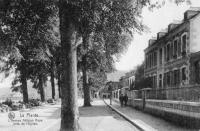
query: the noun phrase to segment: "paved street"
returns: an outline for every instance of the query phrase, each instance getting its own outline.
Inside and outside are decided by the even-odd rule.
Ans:
[[[132,125],[122,118],[117,114],[107,107],[106,106],[102,100],[96,100],[91,104],[94,106],[90,107],[80,107],[80,121],[79,119],[81,131],[137,131],[137,129]]]
[[[189,129],[175,125],[172,123],[166,121],[162,119],[151,115],[146,113],[144,113],[133,108],[129,107],[120,107],[119,103],[113,101],[112,104],[113,107],[117,109],[121,112],[130,117],[131,119],[136,121],[143,125],[150,126],[150,127],[159,131],[194,131],[196,130]],[[106,100],[107,103],[109,103],[109,100]]]

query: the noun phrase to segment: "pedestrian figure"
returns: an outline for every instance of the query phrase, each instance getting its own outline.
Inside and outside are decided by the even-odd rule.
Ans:
[[[120,94],[119,99],[121,107],[123,106],[123,96],[124,95]]]
[[[125,106],[127,106],[128,98],[127,94],[125,94],[124,98]]]

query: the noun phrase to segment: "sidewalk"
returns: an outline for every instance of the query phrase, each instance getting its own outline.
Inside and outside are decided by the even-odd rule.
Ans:
[[[54,105],[45,105],[32,109],[21,111],[14,111],[14,120],[16,121],[11,121],[9,117],[8,113],[6,113],[0,114],[0,131],[50,131],[48,130],[55,131],[59,131],[60,127],[60,112],[61,106],[59,102],[58,104]],[[80,131],[139,131],[136,128],[120,116],[109,108],[102,100],[95,100],[91,102],[92,106],[90,107],[83,107],[83,100],[79,99],[78,103],[79,107],[79,111],[80,115],[79,120]],[[35,116],[27,116],[28,113],[33,115]]]
[[[121,117],[110,109],[110,108],[106,106],[104,102],[101,100],[93,100],[95,101],[91,102],[92,106],[90,107],[83,107],[83,99],[79,99],[78,103],[79,107],[79,116],[80,114],[79,121],[80,131],[138,131],[136,128]],[[60,126],[60,120],[59,118],[59,122],[55,125],[50,128],[49,129],[53,131],[58,131]],[[47,129],[46,131],[48,131]]]
[[[164,120],[160,118],[152,116],[152,115],[145,113],[141,111],[139,111],[131,107],[121,107],[118,102],[113,101],[112,103],[112,107],[113,107],[124,114],[130,118],[132,119],[130,120],[136,121],[141,124],[144,125],[149,126],[154,129],[160,131],[194,131],[196,130],[189,129],[182,127],[180,127]],[[105,100],[107,101],[105,102],[109,104],[109,100]]]
[[[94,100],[92,103],[93,106],[91,107],[79,107],[80,116],[79,121],[81,131],[138,131],[135,127],[122,118],[108,107],[105,104],[102,100]]]

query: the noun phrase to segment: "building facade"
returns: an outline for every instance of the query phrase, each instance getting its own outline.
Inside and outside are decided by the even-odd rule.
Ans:
[[[120,88],[125,88],[129,89],[129,90],[134,88],[135,84],[135,71],[132,71],[125,73],[125,75],[121,77],[120,77],[119,81],[120,85]]]
[[[198,84],[200,83],[200,70],[199,72],[200,64],[200,8],[191,8],[185,12],[183,21],[176,23],[169,24],[167,29],[165,32],[161,32],[157,33],[157,38],[151,39],[149,40],[149,44],[145,51],[145,77],[150,77],[152,82],[153,88],[164,88],[179,87]]]
[[[128,86],[130,90],[134,89],[135,85],[135,71],[129,71],[131,72],[127,72],[125,75],[128,81]]]

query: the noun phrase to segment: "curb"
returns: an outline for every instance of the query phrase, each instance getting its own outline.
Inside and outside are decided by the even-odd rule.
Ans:
[[[152,129],[149,130],[148,128],[148,130],[144,128],[132,120],[130,119],[132,118],[130,118],[126,115],[115,108],[107,103],[107,102],[104,101],[106,100],[103,100],[106,105],[113,110],[118,114],[121,116],[131,124],[135,126],[135,127],[141,131],[149,131]],[[153,131],[155,131],[154,128]]]

